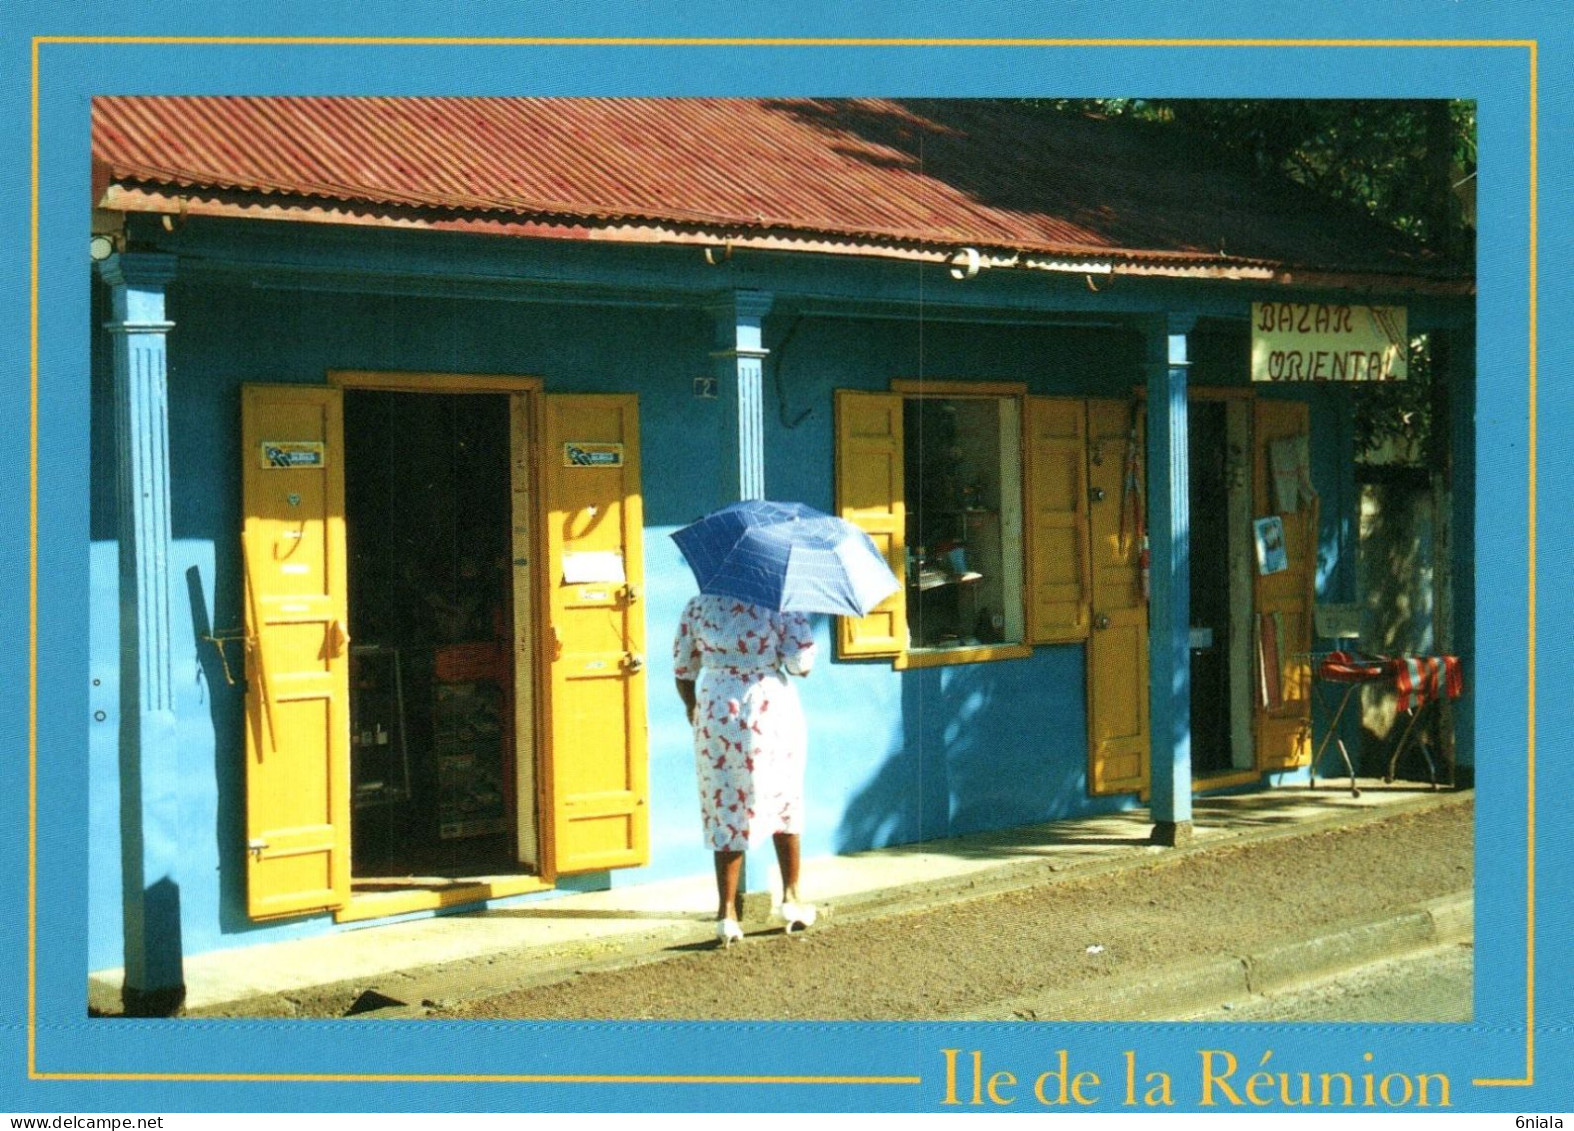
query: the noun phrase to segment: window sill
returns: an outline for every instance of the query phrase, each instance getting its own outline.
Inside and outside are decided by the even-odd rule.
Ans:
[[[1025,644],[1001,644],[964,647],[910,650],[897,656],[895,660],[895,669],[925,668],[1026,658],[1032,654],[1032,646]]]

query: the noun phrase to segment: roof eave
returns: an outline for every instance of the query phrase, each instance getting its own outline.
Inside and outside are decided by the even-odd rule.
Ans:
[[[961,239],[899,238],[871,233],[843,233],[698,221],[679,223],[644,217],[614,217],[487,209],[460,210],[322,198],[249,194],[245,196],[174,186],[110,183],[97,206],[119,212],[438,231],[575,241],[702,247],[724,255],[742,249],[894,259],[948,266],[962,279],[987,270],[1014,269],[1097,277],[1117,275],[1161,279],[1256,283],[1271,286],[1453,296],[1473,296],[1476,284],[1472,277],[1381,269],[1289,264],[1274,261],[1169,250],[1074,247],[1003,248],[973,247]]]

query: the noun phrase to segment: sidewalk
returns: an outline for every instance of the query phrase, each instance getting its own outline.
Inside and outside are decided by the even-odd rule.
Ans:
[[[662,952],[708,945],[713,937],[714,891],[708,875],[348,931],[312,938],[199,955],[186,959],[187,1011],[192,1014],[264,1016],[419,1015],[420,1002],[464,1000],[558,980],[584,968],[645,960]],[[804,862],[803,886],[831,922],[920,908],[938,903],[1101,873],[1153,866],[1185,854],[1316,832],[1403,812],[1460,803],[1470,795],[1363,779],[1358,799],[1334,781],[1194,802],[1195,838],[1189,847],[1168,850],[1147,844],[1150,822],[1146,809]],[[1468,930],[1468,899],[1445,908],[1416,911],[1364,930],[1362,950]],[[118,1013],[120,972],[106,971],[89,976],[90,1005],[103,1013]],[[1316,941],[1334,957],[1353,942],[1349,938]],[[744,923],[746,930],[780,930],[779,922]],[[1198,977],[1205,988],[1224,975],[1213,970]]]

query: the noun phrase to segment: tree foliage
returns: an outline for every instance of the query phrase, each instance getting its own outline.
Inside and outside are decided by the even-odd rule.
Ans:
[[[1221,160],[1236,162],[1259,177],[1290,179],[1325,197],[1358,208],[1413,237],[1440,256],[1466,264],[1472,259],[1475,223],[1476,115],[1474,102],[1437,100],[1171,99],[1048,100],[1037,104],[1053,110],[1170,124],[1192,133],[1202,148]]]
[[[1047,112],[1069,112],[1161,124],[1191,132],[1204,158],[1235,164],[1251,176],[1295,181],[1321,196],[1358,209],[1412,237],[1444,263],[1467,269],[1475,253],[1476,103],[1436,100],[1297,100],[1105,99],[1038,102]],[[1364,386],[1354,398],[1355,434],[1359,448],[1373,457],[1380,452],[1411,462],[1436,466],[1444,446],[1432,435],[1433,369],[1425,340],[1413,347],[1408,381]]]

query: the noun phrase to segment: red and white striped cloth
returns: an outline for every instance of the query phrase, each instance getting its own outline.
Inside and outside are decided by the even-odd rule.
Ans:
[[[1459,697],[1463,689],[1462,672],[1459,660],[1454,656],[1411,656],[1394,657],[1391,662],[1395,687],[1398,694],[1398,709],[1402,711],[1418,709],[1430,700],[1446,696],[1451,699]]]
[[[1401,711],[1414,711],[1437,697],[1458,698],[1463,690],[1462,668],[1458,657],[1447,655],[1430,656],[1404,655],[1393,657],[1361,657],[1337,650],[1323,659],[1318,667],[1318,676],[1326,681],[1347,683],[1390,682],[1397,693],[1397,708]]]

